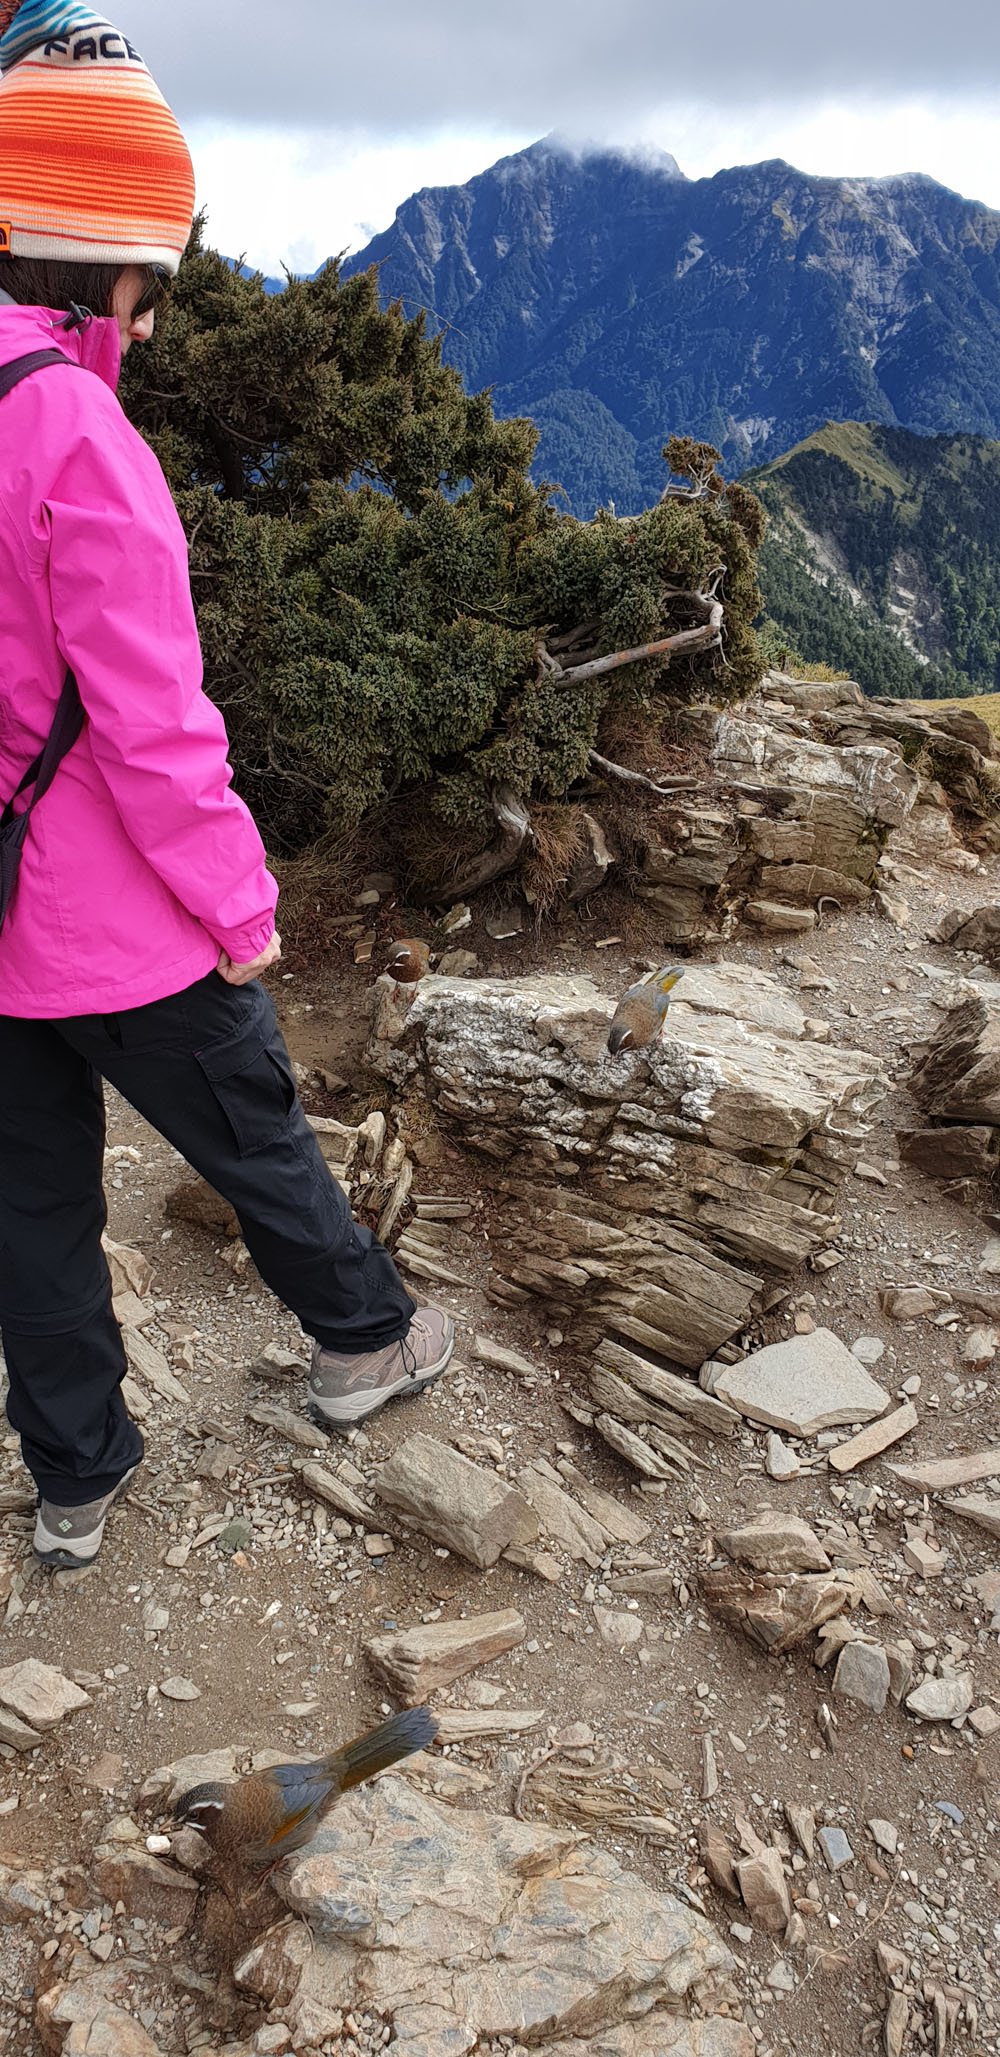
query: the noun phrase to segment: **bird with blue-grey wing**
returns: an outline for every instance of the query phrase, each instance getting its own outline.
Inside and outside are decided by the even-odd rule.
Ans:
[[[608,1040],[608,1049],[613,1056],[648,1047],[657,1040],[663,1029],[672,991],[684,974],[685,966],[668,966],[660,969],[649,980],[635,983],[628,989],[619,1003],[612,1020]]]
[[[262,1880],[286,1858],[304,1847],[342,1796],[382,1771],[427,1747],[436,1735],[439,1724],[426,1706],[399,1712],[377,1728],[313,1762],[279,1764],[230,1783],[208,1782],[195,1786],[178,1799],[172,1810],[176,1824],[196,1829],[210,1847],[223,1877],[253,1874]]]

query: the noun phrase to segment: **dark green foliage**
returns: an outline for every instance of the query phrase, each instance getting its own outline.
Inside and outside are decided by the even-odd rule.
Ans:
[[[526,420],[495,420],[488,395],[468,396],[421,320],[381,307],[373,274],[340,281],[335,267],[268,297],[259,278],[243,278],[196,241],[176,288],[175,304],[150,350],[129,356],[125,402],[162,457],[188,531],[208,687],[228,717],[239,781],[277,852],[294,853],[405,792],[472,836],[488,832],[492,789],[507,781],[528,801],[560,802],[583,772],[606,706],[625,697],[739,692],[757,678],[755,549],[763,517],[743,487],[726,488],[705,452],[712,487],[703,501],[672,498],[628,522],[606,513],[588,526],[557,510],[530,477],[536,433]],[[720,576],[726,615],[725,652],[643,664],[582,685],[552,681],[538,659],[542,641],[582,629],[585,658],[659,639],[699,618],[682,594]],[[690,446],[670,451],[683,470]]]
[[[804,658],[823,660],[852,673],[869,692],[923,698],[1000,688],[1000,444],[975,437],[923,436],[868,424],[832,423],[765,470],[750,474],[748,482],[772,515],[771,527],[761,555],[760,574],[768,617]],[[904,617],[908,641],[892,626]]]

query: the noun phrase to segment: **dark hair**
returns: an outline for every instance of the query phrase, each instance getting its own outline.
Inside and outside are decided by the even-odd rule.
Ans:
[[[95,315],[103,316],[111,313],[114,290],[125,266],[121,264],[101,264],[59,259],[41,259],[14,256],[0,260],[0,286],[17,304],[46,307],[56,311],[68,310],[72,305],[85,306]]]

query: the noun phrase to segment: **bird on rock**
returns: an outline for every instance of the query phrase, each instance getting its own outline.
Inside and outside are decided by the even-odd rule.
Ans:
[[[642,1049],[653,1043],[662,1031],[672,990],[683,976],[685,966],[662,967],[648,982],[632,984],[619,1003],[612,1020],[608,1041],[608,1048],[613,1057],[632,1049]]]
[[[392,944],[386,968],[390,976],[401,984],[415,984],[429,971],[432,953],[429,945],[419,937],[397,941]]]
[[[172,1812],[178,1824],[192,1827],[202,1835],[225,1870],[266,1875],[307,1842],[341,1796],[372,1778],[375,1774],[428,1746],[439,1726],[427,1707],[417,1707],[397,1714],[378,1727],[314,1762],[281,1764],[232,1782],[204,1782],[187,1791],[175,1804]]]

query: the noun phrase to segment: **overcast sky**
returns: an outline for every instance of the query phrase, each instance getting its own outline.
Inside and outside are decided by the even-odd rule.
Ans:
[[[1000,209],[1000,5],[989,0],[727,0],[681,8],[667,0],[396,0],[174,0],[114,0],[124,28],[141,50],[189,133],[212,242],[267,268],[307,268],[387,227],[398,205],[420,186],[460,181],[553,129],[569,137],[671,150],[689,176],[704,176],[724,166],[780,155],[808,171],[857,175],[919,170]]]

